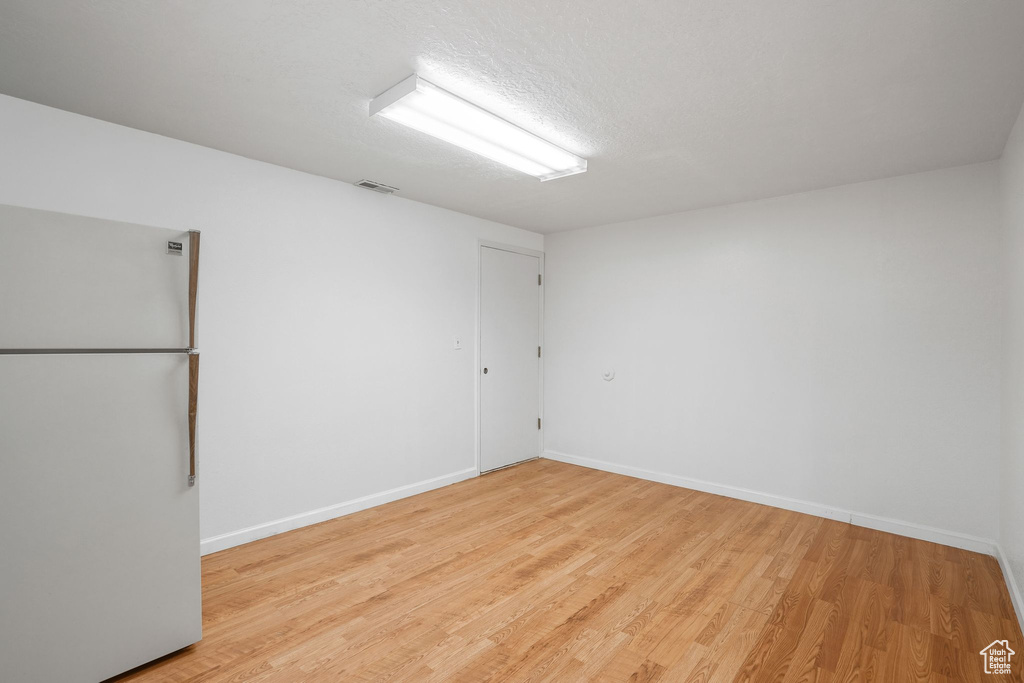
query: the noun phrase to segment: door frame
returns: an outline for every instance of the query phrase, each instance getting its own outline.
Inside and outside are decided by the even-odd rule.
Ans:
[[[493,241],[479,239],[477,247],[476,318],[476,338],[474,363],[475,371],[475,467],[477,475],[481,475],[481,379],[482,347],[481,343],[482,331],[482,248],[489,248],[539,258],[539,273],[541,277],[541,283],[538,287],[539,344],[543,349],[544,341],[544,291],[546,283],[544,252]],[[544,352],[542,351],[538,368],[538,416],[541,420],[541,427],[538,431],[538,443],[537,458],[543,453],[544,439]]]

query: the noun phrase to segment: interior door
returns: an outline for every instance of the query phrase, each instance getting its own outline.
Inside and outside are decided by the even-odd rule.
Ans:
[[[179,354],[0,355],[0,448],[4,481],[0,504],[0,678],[8,682],[97,682],[196,642],[201,636],[200,552],[198,525],[198,488],[188,486],[188,442],[185,407],[188,394],[188,356]]]
[[[480,471],[488,471],[536,457],[540,451],[540,261],[539,257],[488,247],[481,247],[480,380]]]

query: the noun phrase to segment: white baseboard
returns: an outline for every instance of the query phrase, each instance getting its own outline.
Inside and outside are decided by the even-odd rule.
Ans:
[[[292,530],[332,519],[445,486],[478,476],[476,467],[463,470],[340,503],[201,540],[200,544],[201,554],[205,555]]]
[[[891,519],[767,493],[694,479],[552,451],[545,451],[543,457],[562,462],[724,496],[830,519],[971,551],[996,556],[999,549],[997,541],[904,521]]]
[[[996,557],[999,562],[1019,623],[1024,631],[1024,600],[1009,562],[1001,546],[997,546],[997,552]]]

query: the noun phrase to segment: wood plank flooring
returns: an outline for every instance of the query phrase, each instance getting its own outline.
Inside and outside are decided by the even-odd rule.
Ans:
[[[544,460],[540,460],[209,556],[203,559],[204,639],[196,645],[118,679],[134,681],[713,681],[926,681],[932,683],[1021,680],[1024,644],[997,561],[990,557],[778,509]],[[1012,677],[984,675],[980,650],[994,640],[1006,638],[1016,652]]]

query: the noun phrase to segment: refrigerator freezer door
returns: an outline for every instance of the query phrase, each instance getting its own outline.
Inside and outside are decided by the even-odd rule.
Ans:
[[[3,488],[0,499],[0,679],[23,682],[97,682],[198,641],[201,636],[201,602],[197,488],[188,488],[188,432],[187,427],[188,357],[183,354],[0,356],[0,461],[3,467]]]
[[[183,348],[188,347],[189,233],[0,204],[0,349],[132,349]]]

